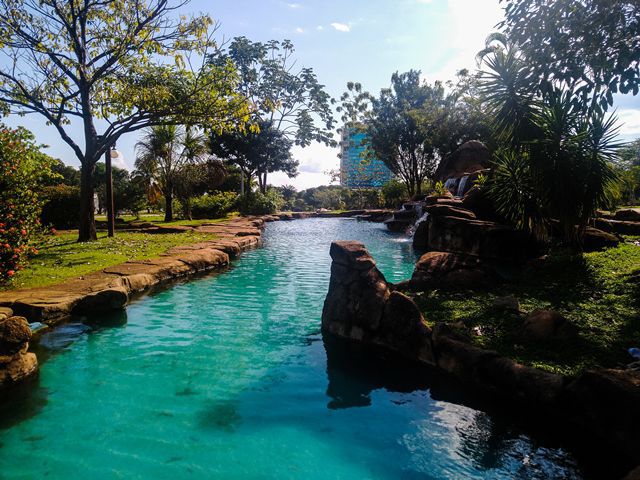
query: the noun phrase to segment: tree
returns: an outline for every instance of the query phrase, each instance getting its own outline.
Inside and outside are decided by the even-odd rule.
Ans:
[[[334,121],[331,107],[332,99],[319,82],[313,69],[304,67],[298,68],[293,58],[294,46],[288,39],[281,42],[273,40],[265,43],[253,42],[245,37],[235,37],[223,55],[212,57],[211,61],[218,66],[230,61],[236,65],[240,76],[239,90],[249,101],[254,108],[251,119],[254,124],[268,125],[274,136],[281,141],[287,140],[291,146],[296,145],[304,147],[315,141],[334,146],[333,133]],[[263,155],[263,160],[272,165],[256,170],[261,189],[264,194],[267,183],[267,175],[282,163],[282,159],[270,159]],[[282,152],[279,148],[273,152]],[[290,166],[291,162],[283,163]],[[212,143],[216,141],[215,134]]]
[[[209,148],[212,154],[240,168],[248,185],[256,177],[261,192],[265,195],[267,187],[266,181],[268,172],[284,171],[290,178],[297,175],[298,161],[294,160],[291,153],[292,141],[288,139],[284,133],[274,128],[271,123],[262,121],[258,125],[258,131],[250,131],[243,133],[239,131],[210,135]]]
[[[223,183],[227,176],[227,171],[223,163],[213,159],[211,159],[203,163],[190,162],[186,164],[177,172],[174,184],[176,196],[182,207],[182,214],[184,218],[192,220],[192,202],[193,198],[218,187]]]
[[[521,46],[531,66],[530,77],[544,86],[549,81],[561,83],[563,87],[573,90],[582,103],[588,102],[591,108],[605,109],[613,104],[613,94],[618,92],[638,94],[640,86],[640,5],[636,0],[506,0],[505,19],[501,25],[510,39]]]
[[[233,66],[226,62],[198,64],[198,58],[212,57],[211,49],[216,48],[212,35],[212,20],[206,15],[188,17],[174,15],[185,6],[188,0],[178,0],[173,4],[168,0],[74,1],[42,0],[0,0],[0,54],[4,57],[0,63],[0,100],[12,113],[36,113],[44,117],[71,148],[81,163],[81,190],[79,242],[96,239],[92,179],[96,163],[123,134],[158,124],[203,124],[218,129],[232,128],[239,121],[248,121],[248,109],[245,100],[234,91],[236,78]],[[73,138],[69,125],[75,123],[82,126],[81,138]]]

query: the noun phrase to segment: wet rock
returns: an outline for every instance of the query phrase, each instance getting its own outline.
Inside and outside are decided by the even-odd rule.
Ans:
[[[613,234],[591,227],[587,227],[583,236],[583,248],[585,252],[601,251],[606,248],[616,247],[619,243],[619,239]]]
[[[521,329],[521,334],[523,338],[537,340],[561,339],[566,340],[576,339],[578,336],[578,328],[557,311],[544,309],[536,309],[527,315]]]
[[[613,220],[601,218],[596,218],[594,222],[596,228],[612,233],[624,235],[640,235],[640,221],[633,221]]]
[[[413,247],[417,249],[427,249],[428,245],[428,235],[429,221],[421,221],[416,224],[412,240]]]
[[[0,321],[1,321],[9,317],[13,316],[13,311],[12,309],[8,307],[0,306]]]
[[[448,204],[456,206],[462,203],[459,199],[454,199],[453,195],[449,192],[445,193],[447,194],[441,195],[430,195],[425,198],[425,203],[427,206],[439,204]]]
[[[418,308],[410,298],[396,290],[392,292],[384,277],[362,243],[351,241],[332,242],[330,252],[332,260],[330,285],[322,313],[322,329],[324,333],[397,351],[406,356],[428,362],[433,362],[431,351],[430,332]]]
[[[439,203],[437,204],[425,207],[425,211],[430,215],[437,216],[447,216],[459,218],[476,219],[476,215],[469,210],[450,205],[442,204]]]
[[[531,236],[508,226],[486,221],[465,219],[446,216],[430,216],[426,219],[429,223],[428,230],[428,240],[427,249],[435,251],[459,253],[503,261],[511,261],[520,262],[536,256],[538,252],[538,246]]]
[[[34,353],[27,353],[25,352],[14,356],[10,363],[4,365],[0,365],[0,388],[4,388],[23,381],[37,372],[38,368],[38,364],[36,356]]]
[[[477,257],[447,252],[429,252],[421,256],[415,267],[410,283],[411,288],[418,290],[443,286],[462,288],[473,288],[495,283],[496,277],[490,269]]]
[[[466,173],[470,173],[489,168],[491,160],[491,154],[488,148],[481,142],[476,140],[472,140],[464,143],[450,155],[441,161],[435,173],[435,178],[443,181],[449,178],[454,178],[462,176]]]
[[[0,321],[0,356],[13,355],[17,353],[22,349],[24,345],[28,343],[31,337],[31,330],[27,321],[24,317],[17,316],[13,316]]]
[[[498,217],[492,202],[487,197],[479,186],[475,185],[465,194],[462,200],[462,206],[468,210],[472,211],[479,220],[495,221]]]

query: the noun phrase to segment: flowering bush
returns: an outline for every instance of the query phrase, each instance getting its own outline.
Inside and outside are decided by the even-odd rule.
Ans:
[[[39,218],[42,205],[39,194],[43,183],[53,175],[51,168],[53,160],[45,154],[41,153],[30,132],[22,128],[12,130],[0,125],[0,284],[10,280],[23,265],[29,255],[38,253],[30,243],[33,234],[38,230],[40,222]]]

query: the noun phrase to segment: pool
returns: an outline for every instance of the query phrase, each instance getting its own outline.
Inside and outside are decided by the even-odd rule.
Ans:
[[[474,408],[440,398],[426,377],[384,363],[358,359],[324,346],[319,330],[322,306],[328,287],[330,270],[329,245],[335,239],[363,240],[390,282],[409,278],[416,258],[408,238],[387,232],[382,225],[343,219],[310,219],[269,224],[263,237],[264,247],[246,253],[226,271],[166,287],[133,301],[126,311],[72,322],[43,336],[36,349],[43,363],[39,381],[22,389],[0,412],[0,478],[226,478],[341,478],[508,479],[585,478],[577,459],[560,446],[534,439],[517,427]]]

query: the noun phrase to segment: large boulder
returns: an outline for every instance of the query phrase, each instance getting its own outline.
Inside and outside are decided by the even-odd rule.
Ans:
[[[409,285],[412,289],[421,290],[443,286],[461,288],[475,288],[489,285],[495,282],[496,276],[478,257],[447,252],[436,252],[432,251],[422,255],[416,265]]]
[[[426,205],[425,210],[429,215],[440,216],[449,216],[459,218],[476,219],[476,215],[469,210],[455,206],[444,204],[436,203],[438,204],[427,206]]]
[[[614,217],[617,220],[623,220],[640,222],[640,208],[630,208],[626,209],[622,209],[615,212]]]
[[[619,244],[619,238],[612,234],[592,227],[587,227],[583,236],[583,248],[585,252],[601,251],[603,249],[615,247]]]
[[[537,309],[529,313],[525,319],[521,329],[521,336],[526,339],[530,340],[543,341],[555,339],[564,340],[575,340],[578,336],[578,328],[557,311],[545,309]]]
[[[353,241],[341,241],[332,243],[330,253],[332,260],[329,290],[324,303],[322,318],[322,329],[323,333],[397,351],[413,359],[418,358],[426,362],[431,362],[430,330],[426,325],[418,308],[412,300],[400,292],[392,292],[383,275],[377,268],[374,261],[362,243]]]
[[[429,216],[427,249],[435,251],[459,253],[503,261],[525,261],[536,256],[538,252],[538,247],[534,239],[526,233],[498,223],[445,216]]]
[[[616,220],[601,218],[596,218],[594,222],[596,228],[609,232],[624,235],[640,235],[640,221]]]
[[[443,181],[449,178],[456,178],[466,174],[489,168],[491,160],[491,154],[488,148],[481,142],[474,139],[463,144],[450,155],[441,161],[435,173],[435,178]]]
[[[31,335],[31,330],[29,325],[24,317],[12,316],[0,321],[0,388],[4,388],[19,383],[37,372],[38,364],[35,354],[28,352],[29,342]]]
[[[464,196],[462,200],[462,206],[466,209],[472,211],[478,219],[483,220],[494,221],[499,218],[492,202],[478,185],[474,185]]]

